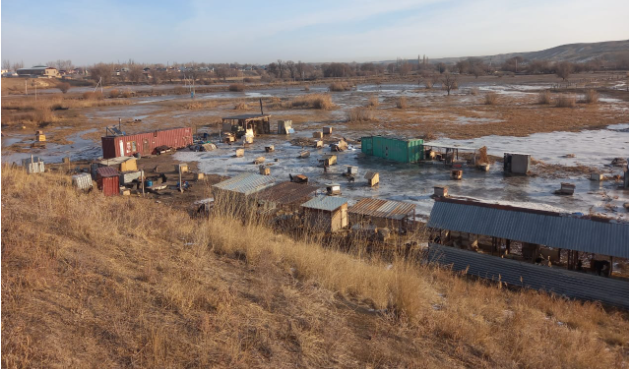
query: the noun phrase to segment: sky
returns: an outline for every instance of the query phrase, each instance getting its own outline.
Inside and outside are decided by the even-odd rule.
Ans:
[[[41,0],[3,0],[1,4],[1,54],[3,60],[20,61],[29,66],[59,59],[71,59],[75,65],[88,65],[100,62],[121,62],[133,59],[136,63],[231,62],[265,64],[279,59],[308,62],[353,61],[359,62],[416,58],[421,54],[430,58],[489,55],[512,52],[536,51],[568,43],[609,41],[629,39],[629,0],[476,0],[337,0],[299,1],[269,0],[265,1],[157,0],[149,1],[59,0],[54,2]]]

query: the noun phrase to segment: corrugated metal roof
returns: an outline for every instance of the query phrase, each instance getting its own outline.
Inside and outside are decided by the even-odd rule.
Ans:
[[[267,201],[286,205],[295,203],[301,201],[317,190],[317,187],[309,185],[291,182],[283,182],[264,189],[255,195],[258,200]]]
[[[272,185],[276,181],[273,177],[252,173],[245,173],[213,185],[213,187],[220,189],[240,193],[247,195],[257,192]]]
[[[427,225],[431,228],[450,230],[502,238],[554,247],[619,257],[629,258],[629,223],[609,220],[521,208],[457,200],[440,200],[435,202]]]
[[[330,196],[318,196],[301,205],[303,207],[313,209],[328,211],[333,211],[337,209],[348,202],[348,200],[344,198],[340,197]]]
[[[227,120],[239,120],[244,119],[263,118],[269,118],[272,116],[268,114],[241,114],[243,115],[239,115],[227,117],[223,117],[222,119]]]
[[[102,177],[117,177],[118,175],[118,171],[115,169],[111,167],[99,167],[97,170],[98,175],[99,175]]]
[[[362,199],[348,210],[349,213],[381,218],[400,220],[404,219],[405,217],[414,215],[416,206],[415,204],[390,200],[386,200],[371,198]]]

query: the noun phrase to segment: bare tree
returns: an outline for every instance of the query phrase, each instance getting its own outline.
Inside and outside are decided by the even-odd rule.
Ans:
[[[128,77],[131,82],[138,83],[140,80],[143,74],[143,69],[140,65],[134,64],[130,66],[128,74]]]
[[[278,59],[277,62],[278,74],[278,78],[282,78],[283,74],[284,66],[284,62],[280,59]]]
[[[446,90],[449,97],[451,90],[459,89],[458,88],[458,84],[456,76],[448,72],[445,72],[442,76],[441,80],[442,86],[442,88]]]
[[[7,59],[2,59],[2,69],[5,70],[10,70],[11,68],[11,64],[9,60]]]
[[[404,62],[404,63],[398,66],[398,72],[401,76],[405,76],[412,70],[412,66],[410,63],[406,62]]]
[[[90,70],[90,75],[93,80],[98,82],[102,78],[103,84],[108,84],[111,80],[113,72],[113,66],[110,64],[100,63],[93,66]]]
[[[436,65],[437,69],[438,70],[440,74],[442,74],[446,72],[447,68],[446,64],[441,62]]]
[[[23,61],[19,61],[21,62],[17,62],[13,63],[12,68],[13,71],[17,71],[19,69],[24,67],[24,65]]]
[[[287,61],[286,63],[286,67],[290,74],[291,79],[295,79],[296,75],[297,75],[296,71],[296,67],[294,62],[292,61]]]
[[[561,62],[557,64],[556,69],[556,75],[561,78],[564,81],[569,77],[573,70],[573,65],[569,62]]]

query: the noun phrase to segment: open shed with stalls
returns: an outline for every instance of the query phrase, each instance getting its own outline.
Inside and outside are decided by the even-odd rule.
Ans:
[[[193,143],[192,129],[189,127],[180,127],[126,135],[124,134],[117,134],[105,136],[101,138],[104,159],[133,156],[139,154],[143,156],[156,154],[156,148],[163,146],[167,146],[176,149],[184,148]]]
[[[114,196],[120,194],[119,179],[119,174],[117,170],[111,167],[99,167],[97,170],[97,179],[98,189],[103,191],[104,196]]]
[[[347,227],[349,223],[347,211],[348,207],[348,200],[342,197],[330,196],[318,196],[301,205],[304,210],[304,226],[307,229],[322,232],[334,232]]]
[[[469,267],[468,273],[485,278],[500,278],[502,282],[560,293],[576,298],[600,300],[615,305],[629,307],[629,275],[621,269],[614,274],[614,263],[626,265],[629,257],[629,223],[600,217],[569,214],[454,198],[436,198],[427,226],[430,230],[429,259],[452,266],[456,270],[464,270]],[[605,276],[614,278],[600,278]]]
[[[238,139],[239,138],[246,135],[248,130],[253,133],[254,136],[271,133],[270,122],[271,115],[267,114],[242,114],[244,115],[239,115],[222,118],[222,132],[227,132],[234,133]]]
[[[227,212],[242,211],[246,211],[248,206],[253,206],[254,200],[248,201],[252,195],[274,184],[275,180],[272,176],[261,175],[256,173],[244,173],[218,183],[212,186],[215,206]]]
[[[443,162],[445,166],[456,166],[460,165],[467,160],[460,154],[460,151],[470,152],[471,156],[472,164],[476,164],[478,152],[481,148],[479,147],[473,147],[457,145],[437,143],[438,142],[424,142],[424,156],[425,160],[430,161],[434,160],[436,161]]]
[[[423,139],[418,139],[397,137],[379,136],[369,136],[361,138],[361,151],[367,155],[403,163],[415,163],[423,159]]]
[[[387,228],[400,232],[404,232],[408,230],[414,219],[416,206],[415,204],[397,201],[372,198],[363,198],[354,205],[350,207],[348,211],[351,224],[374,225],[380,228]]]
[[[300,210],[300,205],[309,200],[313,193],[317,191],[317,187],[303,183],[299,183],[287,181],[269,187],[262,190],[255,194],[255,197],[259,210],[263,211],[280,210],[291,212]]]

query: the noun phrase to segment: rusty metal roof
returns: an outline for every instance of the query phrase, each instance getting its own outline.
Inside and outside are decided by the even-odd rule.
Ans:
[[[305,184],[296,183],[287,181],[269,187],[261,191],[256,194],[256,199],[286,205],[297,203],[302,203],[304,199],[308,197],[317,190],[317,187]]]
[[[117,177],[119,174],[117,170],[111,167],[101,167],[97,168],[97,174],[102,177]]]
[[[301,205],[301,206],[306,208],[327,211],[333,211],[339,208],[348,202],[346,198],[331,196],[318,196]]]
[[[252,173],[244,173],[214,185],[213,187],[220,189],[249,195],[272,185],[276,181],[273,177]]]
[[[611,256],[629,258],[629,223],[604,218],[546,211],[470,201],[466,200],[437,199],[431,212],[428,227],[490,236],[542,245],[557,248],[562,248]]]
[[[373,217],[397,220],[401,220],[409,216],[414,216],[416,205],[411,203],[371,198],[364,198],[353,206],[349,208],[348,212],[352,214],[356,214]]]

